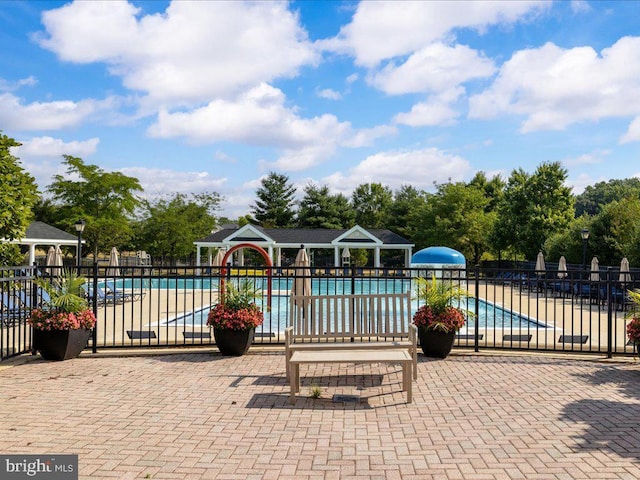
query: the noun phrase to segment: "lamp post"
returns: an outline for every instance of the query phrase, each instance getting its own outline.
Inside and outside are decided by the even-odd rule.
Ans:
[[[78,272],[81,266],[82,250],[82,234],[84,230],[86,224],[84,220],[80,218],[74,225],[78,236],[77,257],[77,262]]]
[[[582,261],[583,270],[586,270],[586,258],[587,244],[590,232],[587,228],[583,228],[581,231],[581,236],[583,244]]]

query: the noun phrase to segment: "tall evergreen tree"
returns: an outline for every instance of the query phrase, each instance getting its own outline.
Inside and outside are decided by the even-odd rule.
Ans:
[[[298,214],[298,226],[302,228],[321,228],[334,229],[349,228],[354,225],[355,213],[345,196],[341,194],[331,195],[327,186],[317,186],[310,184],[304,188],[305,194],[300,203]]]
[[[261,187],[258,188],[256,192],[257,199],[252,209],[252,213],[261,226],[270,228],[285,227],[289,227],[293,225],[295,216],[294,203],[295,205],[294,196],[297,189],[291,184],[288,176],[271,172],[261,181]]]
[[[357,186],[352,195],[352,204],[356,214],[355,222],[363,228],[386,228],[386,220],[393,201],[392,191],[387,187],[379,183],[368,183]]]

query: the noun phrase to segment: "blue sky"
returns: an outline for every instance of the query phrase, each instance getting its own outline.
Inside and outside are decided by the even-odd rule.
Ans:
[[[81,157],[85,162],[140,178],[147,197],[214,190],[225,198],[220,213],[232,218],[248,213],[261,179],[271,171],[287,174],[302,194],[304,186],[314,183],[348,195],[360,183],[381,182],[395,190],[405,183],[432,192],[434,183],[470,180],[477,171],[506,178],[515,167],[531,172],[543,161],[560,161],[568,171],[568,183],[576,193],[599,181],[640,175],[640,1],[368,2],[300,2],[146,1],[34,2],[6,0],[0,3],[0,130],[24,144],[14,151],[43,191],[61,167],[63,153]]]

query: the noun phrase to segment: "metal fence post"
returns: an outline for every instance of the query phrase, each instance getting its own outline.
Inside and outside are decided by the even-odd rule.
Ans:
[[[607,285],[606,289],[607,293],[606,296],[608,309],[607,312],[607,358],[612,358],[613,346],[613,326],[612,293],[611,267],[607,267]]]
[[[474,340],[474,351],[479,353],[479,265],[476,263],[475,268],[475,317]]]
[[[92,274],[93,291],[92,304],[92,310],[97,319],[97,300],[98,278],[98,263],[94,261],[93,265]],[[92,352],[97,354],[97,321],[94,327],[92,335]]]

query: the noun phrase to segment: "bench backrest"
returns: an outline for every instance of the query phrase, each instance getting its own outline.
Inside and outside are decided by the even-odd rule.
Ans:
[[[291,295],[290,304],[289,326],[293,327],[292,335],[294,339],[303,339],[316,340],[346,338],[368,339],[373,338],[400,338],[409,336],[409,324],[411,320],[411,293],[382,294],[320,295]]]

